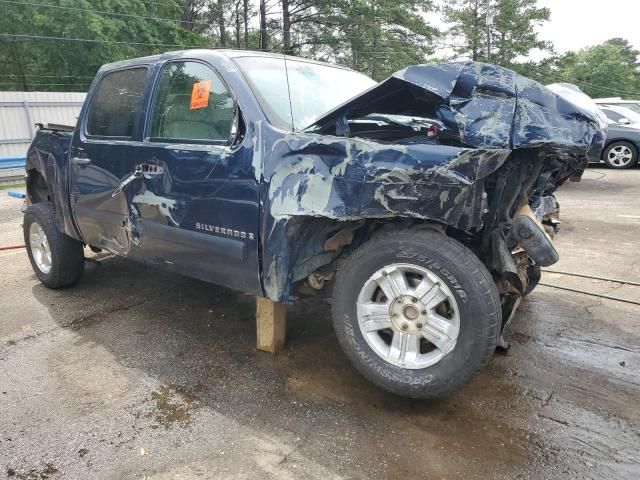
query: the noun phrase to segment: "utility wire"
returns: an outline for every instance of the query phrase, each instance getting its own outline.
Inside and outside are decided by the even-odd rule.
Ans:
[[[48,36],[17,34],[0,33],[0,36],[21,39],[49,40],[70,41],[80,42],[99,43],[134,45],[156,46],[167,47],[196,48],[205,48],[207,47],[193,45],[169,44],[158,43],[138,42],[121,41],[109,40],[89,39],[62,37]]]
[[[93,13],[97,14],[124,17],[133,18],[137,18],[180,23],[186,23],[196,25],[203,25],[212,28],[218,27],[220,24],[216,22],[191,21],[178,19],[115,12],[94,9],[83,7],[63,6],[34,2],[10,0],[0,0],[0,3],[37,7],[67,10]],[[381,27],[386,26],[381,23],[371,22],[355,22],[347,20],[336,19],[334,20],[326,20],[327,25],[323,25],[327,28],[349,26],[367,26]],[[396,24],[391,24],[397,27],[406,28],[413,35],[427,36],[429,34],[418,33],[404,26]],[[282,31],[283,27],[270,27],[264,30],[271,31]],[[384,17],[375,17],[388,22],[393,22],[393,19]],[[236,24],[224,24],[224,26],[232,29],[236,28]],[[258,28],[252,28],[251,32],[258,32],[263,29]],[[292,29],[291,32],[302,33],[306,33]],[[305,23],[304,19],[296,23]],[[160,2],[151,2],[155,4]]]
[[[609,91],[615,93],[621,93],[627,95],[632,95],[640,97],[640,92],[632,92],[604,86],[593,84],[588,82],[570,78],[559,74],[555,74],[559,77],[572,82],[589,86],[595,88],[599,89],[602,91]]]
[[[26,6],[67,10],[91,13],[102,15],[152,20],[176,23],[186,23],[194,25],[203,25],[212,28],[219,27],[220,24],[215,22],[214,23],[198,21],[192,21],[162,17],[114,12],[81,7],[64,6],[22,1],[8,0],[0,0],[1,3]],[[236,25],[234,24],[223,24],[226,27],[235,29]],[[261,29],[252,28],[251,31],[260,31]],[[273,28],[269,28],[265,30],[277,30]]]
[[[28,83],[27,86],[30,87],[36,86],[40,87],[49,86],[63,86],[84,87],[90,85],[90,83],[68,84],[70,83]],[[14,83],[0,83],[0,85],[6,86],[10,86],[21,87],[21,85]]]
[[[0,36],[28,40],[47,40],[70,41],[78,42],[101,43],[115,44],[138,45],[168,47],[179,47],[185,49],[203,48],[206,49],[222,49],[219,47],[212,48],[207,46],[195,45],[169,44],[158,43],[138,42],[121,41],[96,39],[88,39],[68,37],[42,36],[38,35],[16,34],[0,33]],[[353,50],[359,53],[383,54],[402,53],[407,53],[406,50],[367,51]],[[239,48],[233,47],[232,50],[256,50],[249,48]]]
[[[76,7],[55,5],[31,2],[8,0],[0,0],[0,3],[28,6],[67,10],[83,12],[89,12],[106,15],[131,18],[146,19],[161,21],[165,21],[181,23],[198,24],[210,26],[212,25],[206,22],[187,21],[183,21],[179,19],[175,19],[133,14],[122,13],[99,10],[81,7]]]
[[[91,79],[95,77],[95,75],[49,75],[27,74],[20,75],[18,74],[0,74],[0,77],[5,77],[18,78],[25,77],[48,78],[91,78]]]

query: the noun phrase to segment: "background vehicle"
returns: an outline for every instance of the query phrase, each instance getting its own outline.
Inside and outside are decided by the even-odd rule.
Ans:
[[[594,99],[594,102],[599,105],[606,105],[619,107],[623,107],[633,111],[636,113],[640,114],[640,100],[624,100],[619,97],[612,98],[606,98]]]
[[[559,260],[548,233],[554,234],[558,207],[552,192],[565,181],[581,176],[589,155],[600,155],[603,127],[586,107],[559,96],[549,103],[550,90],[500,67],[470,62],[409,67],[378,84],[357,72],[316,62],[255,52],[190,50],[106,65],[97,74],[75,128],[41,127],[28,153],[24,232],[32,267],[42,282],[53,289],[77,283],[83,271],[83,244],[155,266],[285,303],[296,301],[296,286],[306,279],[314,289],[332,288],[334,330],[346,354],[361,374],[388,391],[414,397],[440,396],[462,385],[488,362],[522,297],[535,288],[541,268]]]
[[[607,117],[610,123],[608,129],[606,145],[602,155],[602,159],[609,167],[621,169],[634,167],[637,164],[640,147],[640,114],[633,111],[628,108],[615,105],[601,105],[601,110]]]

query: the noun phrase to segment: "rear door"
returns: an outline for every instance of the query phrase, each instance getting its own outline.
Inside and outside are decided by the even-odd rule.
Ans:
[[[75,131],[70,153],[70,180],[71,202],[76,222],[86,243],[115,253],[141,258],[140,251],[136,247],[136,240],[131,231],[127,197],[118,193],[120,185],[135,170],[137,163],[134,144],[141,131],[143,98],[150,72],[146,66],[137,66],[107,72],[100,78],[97,86],[93,91],[81,116],[81,120]]]
[[[136,166],[142,169],[143,182],[131,198],[132,221],[140,235],[139,245],[148,263],[204,280],[253,293],[261,293],[258,258],[259,187],[252,164],[252,142],[245,134],[245,124],[234,94],[211,66],[196,60],[170,61],[163,67],[155,84],[144,141],[135,148]]]

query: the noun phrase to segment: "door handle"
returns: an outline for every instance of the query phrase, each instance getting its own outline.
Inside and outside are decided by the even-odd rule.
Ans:
[[[88,158],[84,157],[74,157],[73,156],[72,161],[74,164],[82,166],[83,165],[87,165],[91,164],[92,160]]]
[[[137,166],[133,173],[132,173],[122,181],[120,185],[112,194],[112,198],[120,194],[124,187],[133,181],[142,177],[142,166]]]
[[[164,173],[164,169],[163,166],[158,165],[146,164],[142,164],[137,167],[137,168],[141,169],[142,174],[146,177],[158,175],[162,175]]]

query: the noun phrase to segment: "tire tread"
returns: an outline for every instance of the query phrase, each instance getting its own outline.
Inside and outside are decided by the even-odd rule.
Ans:
[[[430,240],[439,245],[440,251],[447,250],[449,258],[454,259],[459,266],[461,271],[465,271],[473,279],[476,286],[477,296],[486,300],[476,303],[482,309],[479,316],[487,321],[486,328],[477,334],[478,344],[486,346],[478,355],[478,358],[455,376],[441,379],[426,388],[422,386],[402,383],[393,383],[383,378],[363,363],[357,354],[353,351],[350,342],[345,336],[340,326],[342,306],[334,300],[332,307],[333,311],[334,327],[340,343],[357,370],[370,381],[386,390],[405,396],[417,398],[432,398],[447,394],[465,384],[483,368],[487,365],[492,357],[497,345],[502,318],[500,301],[493,278],[479,258],[466,247],[442,233],[426,230],[414,230],[406,229],[390,232],[385,232],[384,236],[375,237],[352,252],[336,277],[334,292],[343,292],[347,286],[350,269],[366,261],[367,257],[384,246],[408,244],[426,244]]]
[[[57,227],[52,209],[45,201],[31,205],[26,209],[24,220],[24,236],[27,247],[29,258],[35,273],[43,284],[49,288],[55,289],[67,287],[75,284],[81,279],[84,268],[84,260],[83,243],[64,234]],[[49,273],[45,274],[38,269],[31,254],[29,246],[29,227],[35,221],[40,224],[47,236],[52,256],[52,267]]]

